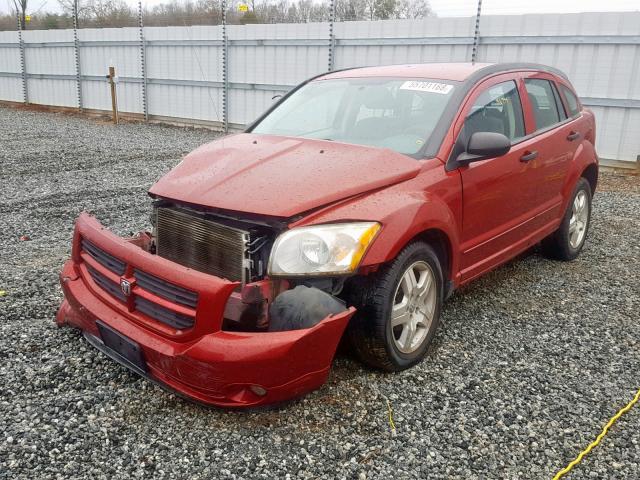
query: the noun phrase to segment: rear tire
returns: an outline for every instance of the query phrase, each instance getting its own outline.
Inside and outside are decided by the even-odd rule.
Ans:
[[[591,208],[592,194],[589,182],[584,178],[581,177],[577,183],[559,229],[542,241],[542,250],[544,255],[550,258],[565,261],[569,261],[573,260],[578,256],[584,245],[586,239],[591,216]]]
[[[438,257],[432,247],[423,242],[416,242],[406,246],[393,261],[383,267],[375,274],[356,279],[351,283],[348,294],[349,300],[358,310],[350,323],[347,333],[350,342],[359,358],[368,365],[388,371],[401,371],[414,365],[423,359],[439,323],[440,312],[443,299],[443,275]]]

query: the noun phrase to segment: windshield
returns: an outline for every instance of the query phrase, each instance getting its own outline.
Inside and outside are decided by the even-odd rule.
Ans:
[[[353,78],[313,81],[303,86],[286,99],[252,129],[252,133],[280,135],[329,140],[378,147],[385,147],[410,156],[417,157],[436,126],[451,96],[457,82],[439,80],[383,78]]]

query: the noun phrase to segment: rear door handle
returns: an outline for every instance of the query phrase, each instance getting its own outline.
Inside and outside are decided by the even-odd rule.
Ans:
[[[526,151],[525,154],[520,157],[520,161],[523,162],[528,162],[535,159],[538,155],[538,151]]]
[[[567,140],[572,141],[580,137],[580,133],[579,132],[571,131],[567,137],[566,136]]]

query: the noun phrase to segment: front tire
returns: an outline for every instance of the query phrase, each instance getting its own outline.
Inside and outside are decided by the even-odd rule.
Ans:
[[[350,287],[349,299],[358,310],[351,322],[347,333],[350,341],[360,359],[368,365],[388,371],[401,371],[414,365],[423,359],[439,323],[440,312],[443,299],[443,274],[438,257],[432,247],[423,242],[416,242],[405,247],[393,261],[380,269],[376,274],[355,280]]]
[[[569,261],[573,260],[578,256],[584,245],[590,223],[592,195],[590,184],[585,178],[581,177],[577,183],[571,200],[559,228],[542,242],[542,250],[544,255],[550,258],[565,261]]]

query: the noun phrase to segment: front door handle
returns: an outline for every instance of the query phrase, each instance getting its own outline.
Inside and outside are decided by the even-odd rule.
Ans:
[[[520,157],[520,161],[523,162],[528,162],[535,159],[538,155],[538,151],[525,151],[525,154]]]
[[[575,131],[571,131],[567,137],[566,136],[567,140],[572,141],[580,137],[580,133]]]

